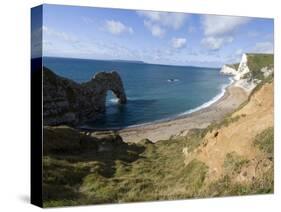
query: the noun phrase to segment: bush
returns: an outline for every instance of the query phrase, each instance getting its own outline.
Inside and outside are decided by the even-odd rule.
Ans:
[[[259,149],[266,153],[271,155],[273,158],[274,148],[274,128],[272,127],[266,129],[256,136],[254,143],[254,145],[258,146]]]

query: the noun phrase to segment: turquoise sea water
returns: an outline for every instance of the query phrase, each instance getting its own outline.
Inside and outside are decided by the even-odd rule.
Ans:
[[[220,74],[219,69],[209,68],[192,67],[161,65],[149,64],[136,62],[116,61],[89,60],[81,59],[59,58],[45,57],[43,60],[43,65],[49,68],[59,75],[73,80],[77,82],[84,82],[90,80],[95,73],[102,71],[110,71],[114,70],[119,73],[123,81],[128,100],[127,105],[118,105],[116,99],[113,94],[109,91],[107,97],[107,107],[106,114],[97,120],[88,122],[86,126],[96,128],[114,128],[125,127],[173,118],[190,113],[208,105],[219,99],[223,95],[225,87],[230,83],[231,79],[227,76]]]

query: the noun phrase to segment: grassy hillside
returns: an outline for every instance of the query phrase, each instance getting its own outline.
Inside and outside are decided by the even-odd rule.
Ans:
[[[262,68],[266,67],[270,68],[273,67],[274,63],[274,55],[272,54],[253,54],[249,53],[248,55],[247,53],[248,62],[248,66],[251,72],[252,78],[255,79],[263,80],[264,78],[264,76],[262,72],[261,71]]]
[[[124,145],[123,150],[117,149],[112,152],[97,154],[92,150],[85,150],[78,154],[49,155],[45,156],[43,161],[44,167],[43,183],[44,195],[44,207],[72,205],[108,203],[160,200],[165,200],[182,199],[196,197],[205,197],[262,193],[273,193],[273,169],[267,171],[263,173],[251,182],[244,184],[233,182],[233,178],[240,173],[243,166],[247,165],[247,160],[238,156],[235,152],[226,156],[224,164],[226,170],[224,175],[215,181],[209,182],[206,178],[208,170],[208,166],[199,160],[194,159],[186,165],[183,158],[182,149],[188,147],[196,148],[202,140],[199,131],[185,137],[159,142],[155,144],[148,142],[144,142],[137,145]],[[271,128],[257,137],[256,144],[258,148],[268,149],[268,142],[273,142],[273,129]]]
[[[145,139],[136,144],[124,143],[119,135],[113,132],[98,132],[89,134],[67,127],[44,127],[43,187],[44,207],[57,206],[141,201],[183,199],[187,198],[268,193],[273,193],[273,124],[265,124],[271,112],[267,109],[272,104],[264,104],[260,97],[267,92],[269,96],[263,102],[270,102],[272,93],[268,93],[272,87],[272,80],[268,80],[253,92],[248,102],[242,105],[240,109],[229,115],[219,123],[215,123],[204,129],[192,129],[186,136],[174,137],[168,140],[159,141],[155,144]],[[250,139],[246,140],[249,146],[240,147],[243,143],[231,143],[235,136],[225,140],[222,135],[237,131],[242,137],[236,141],[243,141],[243,135]],[[252,137],[247,137],[249,127],[244,127],[242,123],[247,123],[253,126],[252,119],[257,127],[252,127]],[[220,174],[213,172],[215,168],[221,170]],[[215,132],[219,132],[219,138],[214,138]],[[269,111],[263,116],[264,110]],[[227,148],[220,146],[225,144]],[[219,153],[214,149],[220,149]],[[216,163],[216,159],[221,160]],[[253,167],[258,169],[253,171]],[[211,159],[206,156],[210,155]]]
[[[269,68],[273,68],[274,64],[274,55],[272,54],[263,54],[247,53],[247,57],[248,61],[247,64],[250,70],[250,73],[245,74],[244,78],[253,79],[264,80],[264,74],[261,70],[261,69],[266,67]],[[237,63],[233,64],[227,64],[227,66],[228,66],[235,69],[236,70],[238,70],[240,63]]]
[[[200,188],[202,187],[208,168],[205,164],[197,160],[194,160],[186,166],[184,165],[182,149],[187,146],[193,149],[201,143],[201,131],[194,130],[188,136],[176,139],[161,141],[155,144],[147,140],[143,140],[136,144],[128,144],[121,142],[109,151],[97,151],[101,147],[86,144],[87,142],[94,143],[96,138],[91,136],[82,138],[80,140],[81,145],[78,152],[74,153],[70,153],[67,149],[53,150],[49,149],[50,152],[46,152],[43,159],[44,169],[43,181],[44,185],[44,206],[56,206],[101,203],[123,202],[186,198],[197,196]],[[114,139],[110,141],[112,135],[108,135],[98,142],[108,145],[114,143]],[[60,135],[60,139],[64,140],[67,136]],[[64,128],[72,132],[74,131],[70,128]],[[55,129],[52,133],[56,134]],[[46,137],[45,141],[50,138]]]

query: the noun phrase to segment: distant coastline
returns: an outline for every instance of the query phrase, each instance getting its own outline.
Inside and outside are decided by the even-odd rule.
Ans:
[[[71,59],[95,61],[103,61],[114,62],[135,63],[151,65],[168,66],[183,67],[200,68],[207,68],[216,70],[221,68],[219,67],[221,66],[206,66],[187,64],[167,64],[155,63],[151,63],[146,61],[136,60],[116,59],[105,59],[87,58],[82,58],[70,57],[52,56],[41,56],[43,57],[39,57],[31,58],[31,60],[38,59],[51,58],[67,59]]]

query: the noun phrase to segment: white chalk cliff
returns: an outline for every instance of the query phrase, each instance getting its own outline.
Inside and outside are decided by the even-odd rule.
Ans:
[[[247,56],[248,55],[244,54],[243,53],[241,61],[238,68],[237,72],[234,77],[235,80],[239,80],[243,78],[245,74],[246,74],[250,71],[248,66],[247,64],[248,58],[247,60]]]
[[[241,87],[247,91],[248,92],[249,92],[255,88],[257,84],[261,82],[261,80],[254,77],[252,71],[254,71],[255,70],[250,70],[249,65],[248,56],[255,57],[260,57],[259,54],[252,54],[246,55],[248,54],[243,54],[241,60],[237,69],[234,67],[238,65],[224,65],[221,70],[220,73],[228,75],[232,75],[234,80],[235,80],[235,86]],[[265,78],[272,74],[274,70],[273,65],[274,64],[268,64],[263,67],[261,67],[259,71],[262,72],[263,77]]]
[[[227,75],[236,75],[237,70],[229,65],[223,65],[223,66],[220,72]]]
[[[235,69],[234,65],[224,65],[221,70],[220,72],[223,74],[231,75],[234,76],[235,81],[236,80],[240,80],[245,74],[249,72],[249,67],[247,65],[247,55],[245,54],[243,54],[237,70]]]

